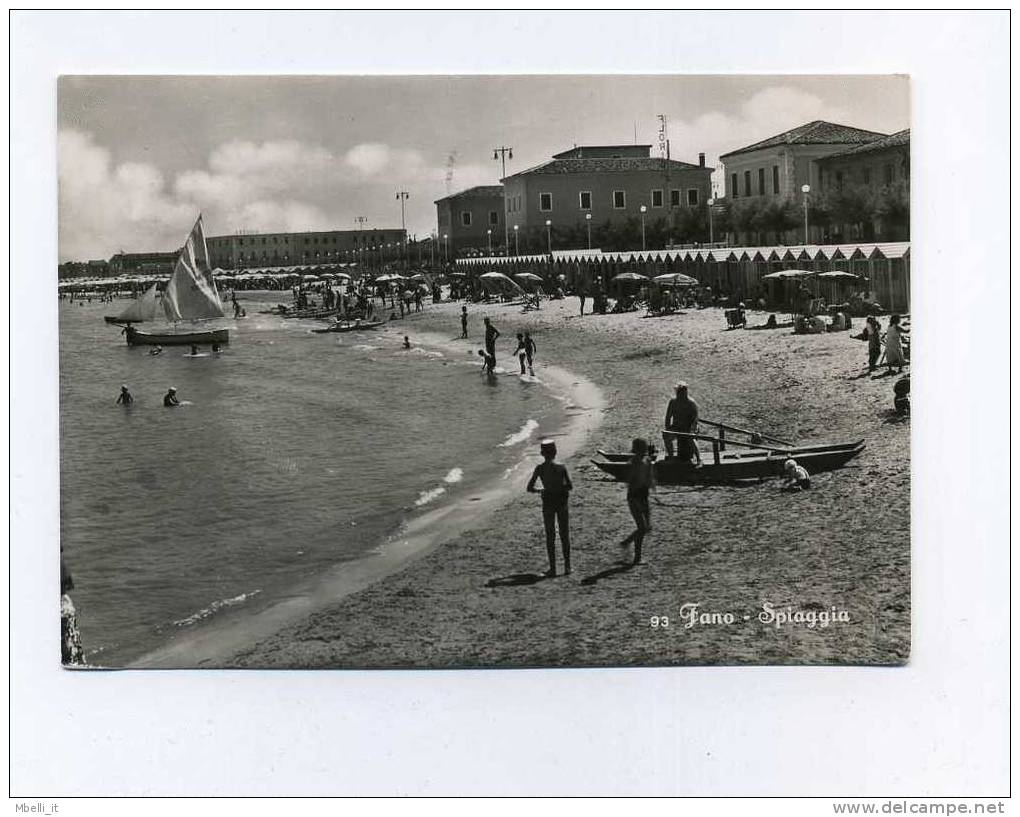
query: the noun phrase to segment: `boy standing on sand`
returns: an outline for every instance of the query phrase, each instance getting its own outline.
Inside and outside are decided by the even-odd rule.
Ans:
[[[546,439],[540,443],[540,452],[545,460],[535,468],[527,486],[527,491],[534,494],[536,481],[540,479],[543,485],[541,492],[549,569],[545,574],[548,578],[557,576],[555,554],[555,532],[558,525],[563,554],[564,576],[571,573],[569,531],[568,497],[573,487],[566,468],[561,464],[555,462],[557,450],[554,440]]]
[[[461,323],[462,331],[461,338],[465,340],[468,336],[468,314],[466,305],[463,305],[461,312]]]

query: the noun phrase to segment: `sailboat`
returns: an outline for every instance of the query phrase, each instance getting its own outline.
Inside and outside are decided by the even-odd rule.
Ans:
[[[145,322],[150,322],[154,320],[159,306],[159,297],[158,284],[154,284],[130,304],[117,316],[103,316],[106,322],[112,324],[127,324]]]
[[[178,256],[174,271],[162,296],[162,303],[166,319],[175,327],[169,332],[141,332],[129,324],[124,329],[128,345],[164,345],[223,344],[229,342],[229,329],[209,329],[181,332],[176,330],[176,325],[182,321],[197,321],[224,317],[223,307],[214,281],[202,224],[202,219],[200,215]]]

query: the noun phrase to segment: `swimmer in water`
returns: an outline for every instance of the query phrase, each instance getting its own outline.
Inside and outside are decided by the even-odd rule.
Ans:
[[[211,348],[212,352],[215,354],[220,354],[221,350],[219,344],[214,343]]]
[[[411,345],[408,336],[404,336],[403,343],[403,347],[406,351],[407,350],[411,349]]]
[[[192,343],[191,348],[191,356],[198,356],[199,352],[198,346]]]
[[[115,403],[119,405],[129,406],[134,403],[134,399],[126,385],[122,385],[120,393]]]
[[[149,351],[149,356],[155,356],[160,354],[163,352],[163,348],[157,345]]]
[[[176,393],[177,392],[176,387],[170,387],[167,393],[164,397],[163,402],[164,407],[176,407],[181,405]]]

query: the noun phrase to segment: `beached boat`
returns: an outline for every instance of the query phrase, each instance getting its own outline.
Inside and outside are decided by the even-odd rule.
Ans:
[[[373,329],[383,324],[381,320],[373,321],[338,322],[328,327],[311,330],[314,333],[340,333],[367,330]]]
[[[104,316],[104,320],[111,324],[126,325],[143,322],[150,322],[155,319],[160,302],[160,295],[158,289],[158,284],[153,284],[147,291],[133,301],[118,316]]]
[[[656,479],[661,484],[683,484],[730,483],[745,480],[759,480],[783,475],[783,462],[792,457],[811,474],[840,468],[861,452],[865,446],[863,439],[850,442],[810,445],[797,445],[751,431],[708,420],[699,420],[703,424],[717,428],[718,436],[699,434],[673,433],[678,437],[711,442],[712,452],[702,452],[701,466],[680,458],[668,458],[655,461],[654,466]],[[628,480],[630,453],[610,452],[598,449],[599,458],[591,461],[600,469],[620,481]],[[728,430],[748,437],[747,441],[735,440],[726,436]],[[737,450],[726,450],[733,445]]]
[[[865,447],[863,439],[854,442],[813,446],[793,447],[788,449],[750,450],[740,453],[720,453],[716,456],[703,457],[703,464],[698,468],[694,463],[678,458],[668,458],[654,462],[656,481],[661,484],[690,484],[727,483],[745,480],[757,480],[783,476],[783,463],[788,458],[793,458],[811,474],[838,469],[860,453]],[[599,451],[601,459],[591,459],[595,465],[618,481],[627,481],[631,454]]]
[[[183,321],[195,322],[224,317],[223,307],[214,281],[200,215],[178,256],[175,268],[162,297],[162,304],[165,317],[172,327],[164,331],[139,331],[129,324],[124,331],[128,345],[173,345],[224,344],[229,342],[229,330],[224,328],[177,330],[177,324]]]

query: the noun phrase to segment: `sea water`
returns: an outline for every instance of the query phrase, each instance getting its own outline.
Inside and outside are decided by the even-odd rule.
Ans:
[[[120,311],[124,304],[60,304],[61,535],[88,660],[108,667],[124,664],[195,628],[215,626],[222,617],[256,611],[287,597],[329,567],[356,559],[398,533],[406,521],[443,503],[469,499],[472,493],[519,468],[522,458],[533,455],[539,436],[560,430],[565,421],[562,407],[540,384],[508,374],[483,378],[474,343],[459,350],[402,347],[403,333],[413,334],[413,323],[362,333],[312,334],[322,324],[255,314],[261,305],[249,296],[246,319],[230,322],[231,338],[221,353],[191,358],[188,347],[167,347],[156,357],[148,347],[128,347],[118,327],[103,323],[102,316]],[[171,385],[189,405],[168,410],[161,399]],[[123,383],[136,399],[129,409],[114,404]],[[451,337],[460,332],[451,317]]]

